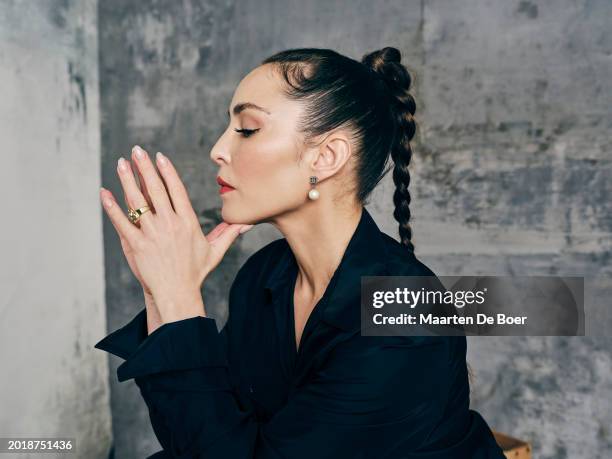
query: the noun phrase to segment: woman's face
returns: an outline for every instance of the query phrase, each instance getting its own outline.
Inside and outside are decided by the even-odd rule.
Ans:
[[[307,161],[299,161],[303,138],[295,131],[303,107],[299,102],[288,100],[281,92],[281,77],[274,72],[271,63],[256,68],[243,79],[235,91],[230,106],[230,117],[228,127],[211,150],[211,159],[219,165],[218,176],[234,188],[230,191],[221,194],[223,220],[229,223],[257,223],[296,208],[305,203],[310,188],[309,177],[314,173]],[[241,104],[256,104],[260,109],[247,105],[240,110]],[[236,132],[236,130],[248,130],[253,132]],[[233,113],[237,107],[240,113]]]

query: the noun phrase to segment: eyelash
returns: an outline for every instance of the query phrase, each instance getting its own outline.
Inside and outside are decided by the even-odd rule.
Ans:
[[[235,131],[240,133],[246,138],[250,137],[252,135],[260,129],[248,130],[250,129],[234,129]]]

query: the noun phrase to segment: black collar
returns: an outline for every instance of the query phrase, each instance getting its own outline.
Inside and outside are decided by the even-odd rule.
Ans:
[[[388,259],[384,236],[368,211],[364,207],[358,224],[349,242],[339,265],[328,284],[329,296],[323,307],[321,319],[329,324],[346,331],[353,331],[360,328],[361,319],[359,306],[361,289],[361,276],[380,276],[389,274],[387,263]],[[270,272],[264,286],[269,295],[270,304],[275,304],[275,300],[282,289],[288,283],[294,281],[297,273],[297,263],[288,242],[283,238],[282,248],[278,256],[278,260]]]

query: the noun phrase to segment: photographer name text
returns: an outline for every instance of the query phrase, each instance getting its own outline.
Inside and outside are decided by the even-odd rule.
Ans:
[[[432,314],[426,314],[420,313],[418,316],[406,313],[393,316],[386,316],[380,313],[373,314],[373,323],[377,325],[475,325],[491,325],[495,324],[500,325],[525,325],[527,320],[527,316],[513,316],[500,313],[493,315],[478,313],[475,318],[472,316],[461,316],[455,315],[438,317]]]

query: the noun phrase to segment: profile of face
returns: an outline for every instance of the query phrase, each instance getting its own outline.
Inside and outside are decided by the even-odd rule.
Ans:
[[[305,205],[309,205],[308,192],[311,187],[309,179],[311,175],[316,175],[320,181],[337,173],[350,156],[349,138],[341,131],[335,132],[314,148],[306,148],[303,137],[298,131],[298,123],[305,107],[301,102],[288,99],[282,92],[283,78],[276,72],[271,64],[265,64],[254,69],[242,79],[235,91],[230,104],[230,116],[228,127],[213,146],[210,157],[219,167],[217,175],[234,188],[221,194],[223,220],[229,223],[240,223],[251,224],[268,221],[279,215],[294,211]],[[235,106],[239,108],[238,113],[234,113]]]

